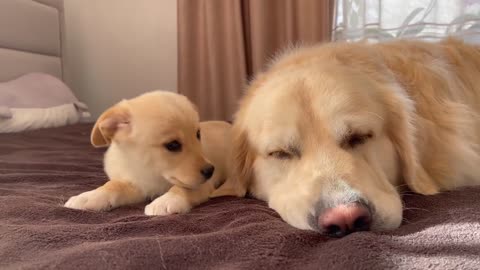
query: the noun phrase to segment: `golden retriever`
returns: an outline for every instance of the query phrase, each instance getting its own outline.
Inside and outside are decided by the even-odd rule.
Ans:
[[[210,194],[226,177],[225,153],[231,124],[219,121],[199,122],[199,117],[192,103],[183,95],[162,91],[154,91],[129,100],[122,101],[103,113],[94,125],[91,135],[91,143],[96,147],[109,146],[104,158],[104,168],[109,180],[106,184],[94,190],[72,197],[65,203],[66,207],[75,209],[105,211],[121,206],[139,203],[153,198],[157,198],[144,208],[147,215],[164,215],[187,212],[193,207],[207,200]]]
[[[400,189],[405,186],[418,193],[428,195],[456,188],[480,183],[480,49],[451,38],[435,43],[402,40],[376,44],[360,43],[333,43],[293,50],[280,57],[251,83],[236,115],[232,131],[232,177],[211,196],[232,195],[243,196],[248,191],[255,197],[266,201],[286,222],[300,229],[314,230],[334,236],[340,237],[352,232],[366,230],[385,230],[397,228],[402,223],[402,205]]]

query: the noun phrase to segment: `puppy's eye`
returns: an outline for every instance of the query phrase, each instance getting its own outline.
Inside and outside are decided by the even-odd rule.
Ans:
[[[164,144],[164,146],[168,151],[173,152],[180,152],[182,149],[182,144],[176,140],[175,140],[168,143]]]
[[[271,157],[273,157],[277,159],[291,159],[293,157],[292,154],[289,153],[282,150],[278,150],[280,151],[275,151],[268,154]]]
[[[199,141],[201,139],[201,135],[200,130],[197,130],[196,136]]]
[[[369,139],[373,137],[374,136],[370,133],[366,133],[368,134],[353,134],[347,137],[347,139],[342,143],[343,147],[352,148],[363,144]]]

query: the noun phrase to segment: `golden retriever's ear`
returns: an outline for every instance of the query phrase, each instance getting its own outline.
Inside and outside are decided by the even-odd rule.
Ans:
[[[409,108],[409,103],[407,101],[400,104],[393,101],[390,105],[391,112],[388,125],[388,130],[389,136],[392,140],[400,159],[402,175],[405,182],[411,190],[417,193],[425,195],[430,195],[438,193],[440,189],[439,185],[435,182],[425,170],[419,160],[416,145],[416,133],[413,116],[413,108]]]
[[[255,159],[255,154],[250,146],[246,132],[234,126],[232,130],[232,147],[229,162],[230,169],[229,176],[226,180],[225,183],[212,193],[210,197],[231,196],[244,197],[248,191],[248,187],[253,177],[253,163]]]
[[[122,131],[128,131],[130,128],[130,115],[127,108],[121,104],[117,104],[104,112],[98,119],[95,124],[92,130],[91,135],[91,144],[96,147],[105,147],[110,145],[113,138],[117,132]]]

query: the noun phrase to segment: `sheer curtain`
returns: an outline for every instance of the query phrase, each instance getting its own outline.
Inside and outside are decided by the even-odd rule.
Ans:
[[[395,38],[413,38],[431,40],[437,40],[446,36],[456,36],[468,41],[480,42],[480,0],[337,0],[335,4],[335,12],[332,36],[333,40],[344,40],[351,41],[365,39],[372,41],[380,41]]]

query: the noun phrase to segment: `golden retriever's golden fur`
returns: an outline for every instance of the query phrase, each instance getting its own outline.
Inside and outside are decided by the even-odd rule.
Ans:
[[[156,199],[145,208],[145,215],[164,215],[187,212],[193,207],[209,199],[210,193],[226,178],[227,170],[224,154],[229,146],[228,142],[230,127],[229,123],[217,121],[199,122],[199,117],[192,103],[183,95],[162,91],[154,91],[139,96],[133,99],[122,101],[106,111],[99,117],[91,133],[91,143],[97,147],[109,147],[104,157],[104,167],[109,180],[106,184],[94,190],[85,192],[68,200],[65,207],[86,210],[109,210],[120,206],[138,203],[151,199]],[[213,173],[211,164],[215,165]]]
[[[418,193],[428,195],[455,188],[480,184],[480,49],[457,40],[448,39],[438,43],[403,40],[377,44],[357,43],[332,43],[291,51],[278,58],[267,71],[260,75],[252,82],[236,116],[233,129],[232,164],[233,175],[213,196],[232,195],[243,196],[248,189],[255,197],[267,201],[289,224],[302,229],[318,230],[317,218],[326,210],[339,204],[360,200],[368,203],[372,211],[372,230],[384,230],[398,227],[402,220],[402,204],[398,189],[405,186]]]

